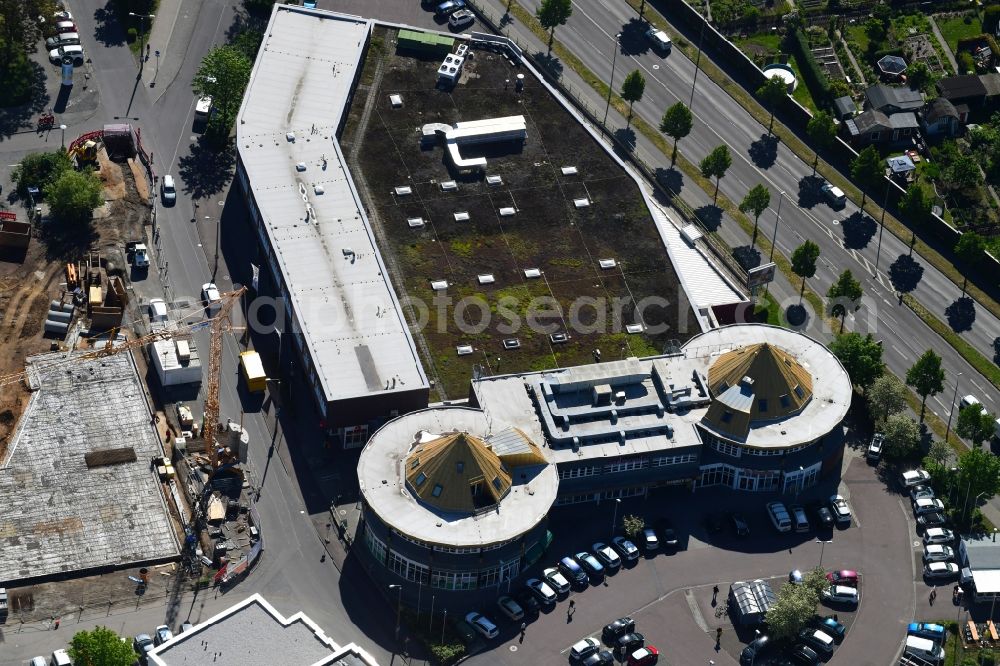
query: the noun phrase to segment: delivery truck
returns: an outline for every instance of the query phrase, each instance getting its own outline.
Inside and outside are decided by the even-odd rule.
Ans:
[[[267,379],[259,354],[254,351],[245,351],[240,354],[240,360],[241,372],[247,388],[251,392],[260,392],[266,390],[266,383]]]

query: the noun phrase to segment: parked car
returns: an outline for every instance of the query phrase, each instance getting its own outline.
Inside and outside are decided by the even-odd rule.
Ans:
[[[570,650],[570,659],[577,662],[581,661],[590,655],[598,652],[601,645],[599,641],[592,637],[588,637],[579,641],[572,646]]]
[[[190,622],[183,622],[181,626],[181,633],[187,632],[188,631],[192,629],[194,625]]]
[[[60,46],[49,51],[49,60],[54,64],[58,64],[62,63],[63,59],[68,57],[72,58],[74,65],[79,66],[84,63],[85,56],[84,51],[82,46],[78,44],[69,44],[71,45]]]
[[[907,634],[929,639],[942,645],[946,637],[946,630],[943,625],[932,623],[915,623],[908,624],[907,630]]]
[[[464,8],[454,11],[449,17],[448,21],[450,29],[459,30],[474,23],[475,19],[474,14],[469,10]]]
[[[923,573],[925,578],[932,579],[945,579],[952,578],[958,575],[959,571],[958,565],[953,562],[929,562],[924,567]]]
[[[987,413],[986,409],[981,407],[981,403],[979,399],[973,395],[969,394],[971,395],[966,395],[961,398],[959,404],[959,412],[973,405],[980,406],[982,413],[985,414]]]
[[[612,544],[621,556],[623,558],[628,561],[633,561],[638,559],[640,555],[639,550],[632,541],[621,536],[617,536],[612,539]]]
[[[657,520],[656,529],[662,539],[662,543],[669,548],[676,548],[678,544],[677,534],[672,522],[667,518],[661,518]]]
[[[172,175],[166,174],[161,181],[161,192],[162,200],[164,205],[174,205],[176,202],[176,192],[175,183]]]
[[[875,433],[866,451],[866,458],[870,461],[877,462],[881,457],[884,444],[884,433]]]
[[[497,599],[497,604],[501,611],[503,613],[509,618],[514,621],[518,621],[523,619],[525,614],[523,609],[518,602],[509,596],[503,595]]]
[[[547,583],[535,578],[526,581],[526,585],[543,605],[553,605],[557,600],[557,595]]]
[[[160,323],[168,321],[168,311],[164,299],[160,298],[155,298],[149,300],[149,311],[150,321]]]
[[[613,654],[606,650],[600,650],[592,654],[587,657],[580,662],[580,666],[614,666],[615,662]]]
[[[632,652],[629,656],[627,662],[627,666],[651,666],[658,663],[658,650],[655,646],[649,645],[640,648]]]
[[[769,636],[765,634],[760,634],[741,651],[739,659],[740,666],[752,666],[757,658],[767,651],[768,647],[771,642]]]
[[[445,2],[440,3],[435,9],[436,16],[442,17],[449,16],[453,13],[466,8],[466,4],[464,0],[445,0]]]
[[[840,495],[833,495],[830,499],[830,507],[837,523],[841,525],[850,525],[852,518],[851,508],[845,498]]]
[[[924,531],[923,542],[925,545],[934,544],[952,544],[955,540],[955,535],[953,531],[949,529],[940,527],[929,527]]]
[[[942,513],[936,512],[926,514],[916,517],[916,524],[918,529],[925,529],[931,527],[942,527],[948,524],[948,518]]]
[[[845,193],[838,187],[826,182],[821,187],[821,192],[828,201],[832,208],[837,209],[841,209],[846,206],[847,200]]]
[[[811,527],[804,507],[800,505],[791,505],[789,509],[793,522],[795,531],[800,533],[810,531]]]
[[[835,647],[835,643],[833,638],[820,629],[808,627],[800,630],[798,637],[800,641],[814,649],[818,653],[829,655],[833,653]]]
[[[540,610],[540,604],[539,599],[534,590],[527,586],[525,586],[512,595],[514,599],[522,608],[526,614],[537,614]]]
[[[201,294],[202,301],[206,306],[206,313],[210,316],[214,315],[218,310],[221,304],[221,296],[217,286],[213,283],[203,283]]]
[[[924,547],[923,562],[943,562],[955,560],[955,553],[953,548],[949,546],[940,544],[929,544]]]
[[[781,533],[792,531],[792,521],[784,504],[780,502],[771,502],[766,505],[768,515],[775,528]]]
[[[902,485],[907,488],[928,482],[930,479],[930,474],[926,471],[922,469],[903,471],[899,479]]]
[[[78,33],[74,32],[68,32],[64,33],[60,33],[46,39],[46,48],[49,50],[55,49],[61,46],[76,44],[80,44],[80,38]]]
[[[465,620],[484,637],[490,639],[496,638],[499,634],[498,627],[489,619],[480,613],[472,611],[465,616]]]
[[[788,582],[794,584],[801,584],[804,580],[804,576],[801,570],[796,569],[789,572],[788,578]]]
[[[659,549],[659,541],[654,529],[650,527],[643,528],[642,534],[644,547],[646,551],[653,551]]]
[[[569,592],[571,588],[569,581],[563,575],[558,568],[554,567],[543,569],[543,577],[548,584],[555,590],[557,594],[565,594]]]
[[[139,634],[134,637],[133,644],[133,648],[139,656],[141,662],[145,664],[147,661],[147,654],[155,648],[152,638],[147,634]]]
[[[173,635],[168,625],[161,625],[156,627],[154,634],[154,645],[158,646],[172,639]]]
[[[602,631],[602,638],[605,643],[610,646],[617,646],[617,639],[626,634],[632,633],[635,629],[635,622],[631,617],[627,616],[618,619],[605,626]]]
[[[620,655],[625,655],[631,654],[634,650],[644,646],[645,639],[643,634],[635,632],[622,635],[616,640],[616,648]]]
[[[821,502],[815,502],[810,504],[810,508],[819,524],[825,527],[831,527],[835,524],[835,519],[829,507]]]
[[[935,494],[932,488],[926,485],[920,484],[922,485],[913,486],[910,490],[910,494],[911,502],[921,499],[935,499]]]
[[[789,656],[793,663],[803,666],[817,666],[820,662],[820,658],[813,649],[806,645],[798,644],[795,647]]]
[[[737,512],[734,512],[729,514],[730,521],[738,537],[748,537],[750,534],[750,529],[747,522],[741,513]]]
[[[44,656],[36,656],[31,659],[28,666],[49,666],[48,662]]]
[[[603,576],[605,572],[602,564],[590,552],[583,551],[576,554],[575,558],[583,567],[590,576]]]
[[[840,643],[846,635],[846,627],[832,616],[822,617],[818,616],[814,618],[813,624],[834,638],[837,643]]]
[[[594,554],[607,569],[617,569],[621,564],[621,559],[617,552],[611,547],[603,543],[599,542],[593,544],[593,550]]]
[[[587,585],[589,582],[587,574],[580,565],[574,558],[568,556],[562,558],[559,563],[559,569],[572,584]]]
[[[704,521],[704,525],[707,532],[711,534],[716,534],[722,531],[724,524],[723,517],[718,513],[712,513],[705,514]]]
[[[942,501],[937,499],[922,498],[913,502],[913,508],[914,514],[918,516],[924,514],[944,511],[944,506]]]
[[[656,50],[663,52],[669,52],[672,47],[672,42],[665,32],[654,27],[650,27],[645,34],[646,38]]]
[[[58,35],[58,33],[69,33],[67,32],[79,33],[79,30],[76,24],[71,20],[59,20],[54,25],[54,29]]]
[[[855,605],[859,602],[859,597],[857,588],[844,585],[832,585],[822,591],[822,596],[825,601],[836,604]]]
[[[826,574],[827,579],[831,585],[844,585],[853,587],[857,587],[859,579],[857,571],[851,570],[840,570],[838,571],[833,571]]]

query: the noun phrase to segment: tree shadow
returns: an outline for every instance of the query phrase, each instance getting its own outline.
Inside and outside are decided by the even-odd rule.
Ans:
[[[799,189],[797,205],[802,208],[812,208],[822,201],[822,197],[821,188],[824,181],[821,177],[809,175],[802,178],[799,182]]]
[[[120,46],[125,44],[125,30],[119,22],[115,12],[115,0],[110,0],[102,7],[97,8],[94,13],[95,24],[94,36],[96,40],[106,47]]]
[[[192,145],[189,154],[180,158],[178,164],[178,172],[184,185],[184,191],[194,199],[202,198],[221,192],[232,177],[235,160],[235,151],[231,143],[221,147],[215,146],[210,138],[201,137]]]
[[[69,220],[65,221],[49,219],[40,227],[40,236],[43,240],[46,248],[45,255],[48,261],[75,261],[98,240],[98,235],[95,230],[95,223],[91,220]]]
[[[793,304],[786,309],[786,319],[789,325],[794,328],[804,328],[807,323],[809,318],[807,309],[803,305],[797,304]]]
[[[541,67],[557,78],[561,78],[563,70],[563,64],[559,58],[550,53],[539,51],[533,54],[533,58]]]
[[[28,64],[32,71],[30,102],[24,104],[4,108],[0,106],[0,137],[7,138],[28,126],[33,126],[35,121],[34,116],[50,107],[51,98],[46,88],[46,73],[42,66],[29,59]]]
[[[761,265],[762,256],[759,250],[749,245],[733,248],[732,255],[743,268],[748,271]]]
[[[890,265],[889,272],[890,281],[895,289],[902,293],[908,293],[914,290],[921,280],[924,269],[920,263],[915,260],[908,254],[901,254],[894,263]]]
[[[694,211],[697,217],[708,230],[714,232],[721,226],[722,214],[722,209],[716,205],[703,205]]]
[[[947,307],[945,312],[949,325],[954,331],[959,333],[971,330],[973,324],[976,316],[974,302],[971,297],[965,296],[959,298]]]
[[[877,224],[871,217],[864,214],[859,210],[841,221],[843,233],[843,244],[846,249],[861,249],[867,246],[877,231]]]
[[[750,145],[748,152],[752,162],[759,168],[763,169],[767,169],[775,163],[777,155],[777,149],[779,141],[777,137],[764,134]]]
[[[683,187],[684,180],[683,175],[679,170],[673,167],[669,168],[657,167],[654,173],[657,181],[662,186],[666,188],[673,194],[679,194]]]
[[[1000,365],[1000,337],[996,337],[993,342],[994,353],[993,362],[998,365]]]
[[[636,56],[644,54],[650,50],[650,44],[645,35],[648,25],[645,21],[640,20],[636,17],[633,17],[621,27],[621,35],[619,39],[620,49],[620,54],[627,56]]]
[[[630,153],[634,151],[636,146],[636,136],[635,131],[630,127],[616,129],[613,133],[617,143],[617,147],[624,151]]]

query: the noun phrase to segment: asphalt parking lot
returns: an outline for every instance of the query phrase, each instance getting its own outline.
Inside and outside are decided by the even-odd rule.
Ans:
[[[830,660],[831,664],[884,666],[894,661],[907,623],[915,616],[917,582],[922,586],[917,548],[908,501],[877,478],[874,470],[848,450],[840,483],[829,481],[797,498],[802,503],[838,492],[848,498],[856,521],[848,529],[779,535],[767,519],[763,506],[775,496],[742,494],[706,489],[694,495],[675,489],[641,499],[624,499],[617,511],[618,523],[625,514],[642,515],[650,524],[659,516],[669,516],[682,538],[677,552],[645,556],[636,563],[560,600],[554,609],[529,622],[522,642],[518,633],[519,624],[502,618],[496,606],[480,610],[500,624],[501,636],[469,661],[475,664],[567,664],[569,647],[587,635],[599,638],[603,625],[630,614],[646,641],[660,649],[660,664],[736,664],[739,652],[754,633],[737,635],[727,615],[716,617],[711,604],[713,585],[718,585],[721,604],[732,581],[775,578],[783,581],[792,569],[807,569],[822,564],[825,569],[856,569],[862,574],[862,601],[845,639]],[[549,524],[556,540],[534,570],[554,565],[559,557],[589,548],[596,541],[609,541],[615,503],[606,500],[599,505],[577,505],[554,510]],[[750,523],[751,536],[741,540],[729,530],[711,536],[703,524],[706,513],[739,509]],[[723,627],[721,645],[716,649],[716,628]],[[820,609],[824,614],[841,613],[842,609]],[[574,612],[568,613],[568,599],[574,600]]]

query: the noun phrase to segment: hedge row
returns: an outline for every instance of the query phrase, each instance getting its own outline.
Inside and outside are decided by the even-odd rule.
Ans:
[[[809,47],[808,39],[799,28],[787,34],[784,41],[784,46],[795,58],[802,78],[812,94],[813,99],[821,106],[826,105],[829,95],[829,82],[825,73],[815,59]]]

